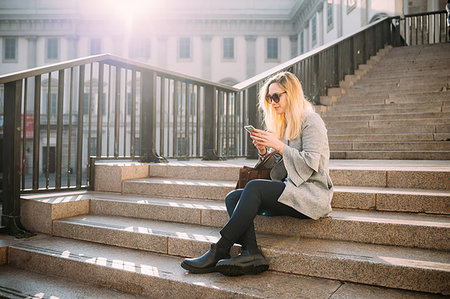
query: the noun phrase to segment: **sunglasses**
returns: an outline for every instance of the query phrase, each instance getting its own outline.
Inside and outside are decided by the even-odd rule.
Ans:
[[[280,93],[275,93],[272,95],[267,94],[265,100],[266,98],[266,100],[270,105],[272,102],[272,101],[276,103],[279,103],[281,95],[288,92],[285,91]]]

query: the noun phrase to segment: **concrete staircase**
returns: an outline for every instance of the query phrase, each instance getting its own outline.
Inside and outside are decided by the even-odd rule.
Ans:
[[[210,244],[218,240],[220,227],[228,220],[223,200],[226,194],[234,188],[240,166],[255,164],[250,160],[231,160],[219,162],[190,161],[184,162],[171,161],[166,164],[152,164],[105,162],[96,164],[95,192],[72,192],[56,194],[31,194],[22,196],[22,218],[26,227],[42,233],[36,237],[8,244],[8,265],[0,268],[0,294],[7,296],[12,289],[18,294],[32,294],[33,287],[25,283],[27,277],[35,277],[34,289],[39,289],[39,281],[50,279],[56,283],[47,295],[57,295],[76,281],[75,289],[80,288],[79,284],[86,284],[86,289],[103,287],[115,290],[117,298],[131,294],[153,298],[367,298],[437,298],[450,294],[450,205],[450,161],[395,161],[331,160],[330,172],[336,188],[331,217],[316,221],[295,219],[288,217],[270,217],[258,216],[255,222],[259,243],[270,262],[270,270],[259,275],[242,277],[225,277],[218,273],[199,275],[189,274],[179,266],[183,258],[198,256],[208,249]],[[16,273],[16,285],[12,287],[9,273]],[[235,246],[233,255],[239,251]]]
[[[388,47],[382,50],[366,64],[360,66],[355,75],[347,76],[339,88],[330,89],[329,96],[321,98],[321,102],[328,106],[322,116],[328,127],[331,155],[335,159],[433,159],[437,160],[450,159],[450,44],[441,44],[414,46],[394,48]]]

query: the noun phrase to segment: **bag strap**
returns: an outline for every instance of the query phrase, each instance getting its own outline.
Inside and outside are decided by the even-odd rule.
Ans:
[[[274,151],[268,154],[269,155],[264,156],[264,158],[256,164],[254,168],[257,169],[262,168],[271,157],[278,153],[278,151]]]

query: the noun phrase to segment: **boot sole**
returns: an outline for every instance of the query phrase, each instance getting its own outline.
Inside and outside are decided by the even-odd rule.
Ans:
[[[217,267],[215,266],[207,268],[195,268],[188,264],[183,261],[180,266],[191,273],[196,274],[201,274],[208,273],[217,272]]]
[[[269,269],[269,265],[265,264],[256,264],[252,263],[248,265],[220,265],[216,266],[216,271],[217,271],[224,275],[229,276],[237,276],[253,274],[258,274],[262,272],[266,271]]]

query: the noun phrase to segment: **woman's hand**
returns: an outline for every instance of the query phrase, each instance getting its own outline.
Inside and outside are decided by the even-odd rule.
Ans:
[[[253,139],[253,143],[257,149],[258,149],[261,154],[265,154],[265,149],[263,148],[268,147],[273,148],[279,152],[281,154],[283,154],[283,149],[285,144],[277,138],[275,134],[269,131],[265,131],[256,129],[255,128],[249,136]]]

